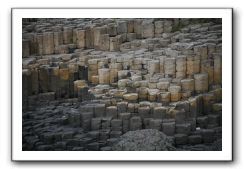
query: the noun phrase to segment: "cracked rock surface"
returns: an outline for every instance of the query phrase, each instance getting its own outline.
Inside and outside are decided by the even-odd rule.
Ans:
[[[169,137],[163,133],[157,130],[153,129],[143,129],[145,130],[130,131],[125,134],[119,138],[118,139],[116,143],[112,146],[112,150],[119,151],[168,151],[175,150],[174,143],[173,139]]]

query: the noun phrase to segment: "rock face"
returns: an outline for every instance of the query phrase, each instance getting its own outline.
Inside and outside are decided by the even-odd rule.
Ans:
[[[31,19],[25,18],[22,23],[22,70],[23,150],[51,150],[55,151],[72,150],[76,151],[87,150],[111,150],[111,142],[123,135],[117,145],[116,149],[123,150],[171,150],[168,143],[172,143],[166,136],[173,137],[176,150],[208,150],[216,140],[221,139],[222,133],[222,20],[217,18],[92,18],[47,18]],[[221,149],[221,144],[217,144],[216,149]]]
[[[130,131],[120,137],[116,143],[112,146],[112,150],[119,151],[167,151],[175,150],[174,146],[174,141],[163,133],[157,130],[153,129],[146,129],[144,130]]]

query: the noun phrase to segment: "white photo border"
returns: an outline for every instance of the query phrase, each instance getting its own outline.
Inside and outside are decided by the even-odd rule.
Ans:
[[[164,8],[98,8],[70,8],[66,9],[62,8],[12,8],[12,58],[12,158],[13,161],[233,161],[233,146],[232,115],[233,111],[232,106],[232,24],[232,8],[205,9],[201,8],[178,8],[174,9]],[[22,18],[222,18],[222,94],[222,151],[22,151]]]

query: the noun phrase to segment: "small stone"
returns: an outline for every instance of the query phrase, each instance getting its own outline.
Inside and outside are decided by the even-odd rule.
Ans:
[[[123,98],[128,101],[137,101],[138,97],[138,94],[136,93],[131,93],[123,95]]]

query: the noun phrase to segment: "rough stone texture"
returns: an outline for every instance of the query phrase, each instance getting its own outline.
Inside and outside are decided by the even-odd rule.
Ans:
[[[162,126],[162,130],[165,134],[169,136],[173,136],[175,133],[175,122],[174,121],[170,121],[166,122],[168,121],[163,121]]]
[[[106,107],[106,117],[108,117],[117,118],[118,114],[117,111],[117,107],[115,106],[108,106],[110,107]]]
[[[145,130],[131,131],[130,131],[120,137],[116,143],[112,146],[112,150],[117,151],[163,151],[167,151],[174,150],[173,141],[164,134],[163,133],[156,130],[148,129]]]
[[[167,108],[163,107],[155,107],[153,111],[153,118],[158,119],[163,119],[167,116],[166,115]]]
[[[136,93],[131,93],[123,95],[123,98],[128,101],[137,101],[138,97],[138,94]]]
[[[182,145],[187,144],[188,140],[188,138],[186,134],[176,134],[175,137],[175,144],[178,145]]]
[[[142,121],[140,117],[136,116],[135,116],[131,118],[130,121],[130,130],[132,131],[137,130],[141,130],[142,128]]]
[[[23,150],[72,151],[84,151],[88,150],[95,151],[111,151],[113,143],[123,134],[132,130],[155,129],[162,131],[176,141],[176,151],[189,150],[193,151],[220,150],[221,145],[218,140],[222,140],[222,27],[220,19],[168,18],[142,18],[138,19],[130,18],[37,18],[23,20],[22,41],[22,80]]]
[[[153,20],[144,20],[142,23],[142,37],[145,38],[150,38],[154,37],[154,25],[152,21]]]

